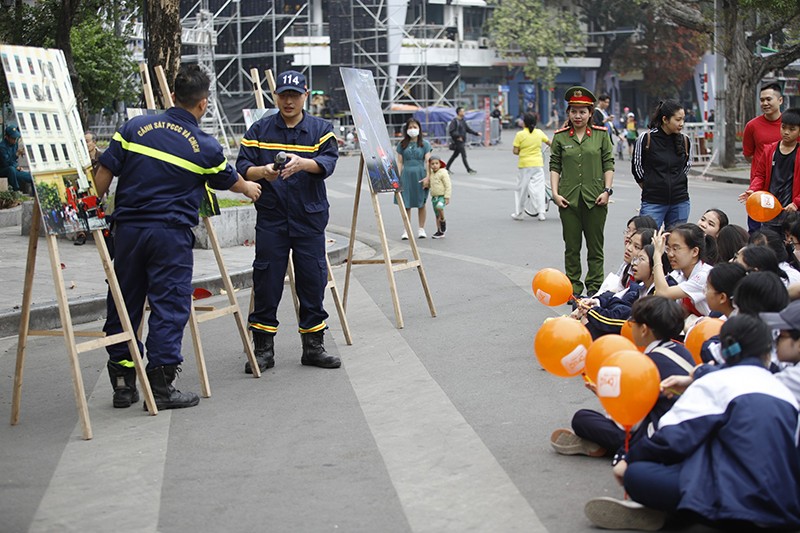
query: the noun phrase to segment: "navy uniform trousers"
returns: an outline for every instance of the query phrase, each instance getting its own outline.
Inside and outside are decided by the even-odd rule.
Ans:
[[[115,262],[114,267],[134,331],[138,331],[143,318],[143,310],[146,297],[151,310],[146,346],[149,368],[165,365],[176,365],[182,362],[181,348],[184,329],[189,317],[192,303],[192,283],[194,235],[189,227],[138,227],[116,224],[114,231]],[[122,332],[122,326],[110,291],[107,297],[107,320],[103,330],[109,336]],[[123,366],[133,368],[132,358],[125,342],[106,347],[110,360]],[[137,338],[140,352],[144,355],[142,344]]]
[[[253,266],[253,278],[255,298],[255,307],[249,318],[249,329],[275,335],[278,326],[277,309],[282,296],[290,249],[291,249],[295,272],[295,284],[300,307],[299,316],[299,333],[311,333],[326,329],[325,321],[328,316],[323,307],[324,294],[327,283],[327,263],[324,233],[298,236],[290,236],[287,225],[279,226],[262,218],[259,213],[256,225],[256,256]]]

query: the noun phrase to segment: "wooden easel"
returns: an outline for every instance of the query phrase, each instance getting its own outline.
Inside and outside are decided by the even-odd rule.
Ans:
[[[401,193],[397,191],[393,193],[402,218],[405,230],[408,236],[412,254],[414,259],[410,261],[405,259],[392,259],[390,253],[378,199],[378,194],[372,190],[372,185],[368,178],[373,208],[375,215],[379,233],[383,258],[378,260],[354,260],[353,255],[357,224],[357,219],[365,165],[363,154],[360,159],[348,250],[344,294],[344,305],[346,306],[352,264],[384,264],[386,271],[398,329],[402,329],[404,325],[394,273],[400,271],[412,268],[417,269],[430,311],[432,317],[436,317],[436,311],[428,285],[427,280],[411,226]]]
[[[228,306],[217,308],[210,306],[191,306],[189,323],[201,387],[201,393],[203,397],[210,397],[211,393],[199,328],[199,324],[216,318],[228,315],[233,315],[243,345],[243,349],[253,369],[253,377],[258,378],[262,376],[255,358],[245,324],[235,295],[235,291],[222,255],[217,235],[211,217],[202,217],[220,273],[222,282],[228,299]],[[159,65],[154,68],[160,86],[164,108],[167,109],[173,106],[170,90],[163,67]],[[146,66],[140,63],[145,98],[149,109],[155,108],[155,103]]]
[[[328,255],[326,251],[327,279],[326,289],[330,289],[340,321],[345,339],[347,345],[352,345],[352,340],[344,306],[339,294]],[[291,291],[296,316],[299,322],[299,300],[297,296],[292,256],[290,251],[287,269],[287,275]],[[265,105],[259,73],[256,68],[252,68],[250,72],[253,84],[253,88],[256,100],[257,109],[263,109]],[[275,88],[275,82],[271,69],[266,69],[265,75],[272,94],[274,94]],[[251,290],[249,309],[252,312],[254,308],[254,289]]]
[[[53,280],[57,298],[62,330],[30,330],[30,316],[33,281],[40,228],[42,223],[41,207],[35,198],[30,232],[23,295],[12,404],[11,425],[17,425],[19,418],[24,363],[28,337],[34,336],[63,336],[71,366],[75,398],[84,439],[89,440],[93,437],[83,382],[77,354],[116,344],[127,343],[148,411],[154,416],[158,412],[137,344],[135,332],[128,315],[119,285],[101,229],[91,230],[105,272],[111,294],[115,303],[122,326],[122,332],[107,337],[104,332],[76,332],[73,327],[61,266],[56,235],[46,235]],[[89,337],[94,339],[76,345],[76,337]]]

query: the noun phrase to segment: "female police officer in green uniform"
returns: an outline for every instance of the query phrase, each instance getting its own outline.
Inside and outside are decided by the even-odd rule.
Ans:
[[[576,86],[566,90],[565,99],[568,104],[568,125],[554,133],[551,149],[550,166],[550,176],[553,198],[559,209],[565,246],[565,273],[571,281],[575,295],[584,294],[584,284],[581,280],[582,270],[580,260],[582,236],[586,238],[588,267],[585,282],[586,295],[590,295],[597,291],[604,278],[604,229],[609,198],[613,193],[612,186],[614,166],[613,148],[605,127],[593,126],[591,120],[596,98],[588,89]]]

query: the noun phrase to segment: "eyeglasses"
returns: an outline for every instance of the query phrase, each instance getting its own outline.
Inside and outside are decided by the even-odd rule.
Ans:
[[[635,257],[630,261],[630,265],[633,266],[637,265],[645,261],[645,258],[639,257]]]

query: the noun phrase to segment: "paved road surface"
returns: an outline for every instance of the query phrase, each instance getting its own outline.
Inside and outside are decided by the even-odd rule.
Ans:
[[[597,408],[597,401],[575,380],[558,379],[541,370],[532,354],[533,335],[544,319],[566,311],[543,307],[530,295],[533,272],[545,266],[564,267],[559,220],[551,213],[547,221],[511,221],[516,160],[508,144],[468,152],[478,175],[470,176],[456,163],[446,239],[419,242],[439,316],[431,318],[415,271],[396,274],[406,328],[397,330],[383,266],[354,266],[347,312],[355,344],[346,346],[334,312],[326,345],[345,361],[339,371],[301,367],[300,341],[288,298],[281,305],[276,367],[257,380],[243,374],[244,359],[230,317],[201,325],[213,394],[196,408],[147,416],[138,408],[114,410],[102,351],[81,355],[95,438],[81,441],[65,350],[57,338],[34,338],[29,345],[20,425],[0,425],[0,532],[106,531],[465,532],[576,532],[593,530],[582,512],[584,501],[596,495],[622,496],[605,460],[554,455],[547,441],[552,430],[567,425],[576,408]],[[638,206],[637,188],[624,161],[619,170],[607,227],[606,270],[615,270],[622,252],[622,227]],[[352,217],[357,158],[343,158],[335,175],[328,180],[332,228],[346,233]],[[721,207],[740,225],[745,215],[734,199],[741,186],[692,180],[693,220],[707,207]],[[10,413],[16,338],[0,339],[0,412]],[[390,197],[379,198],[393,257],[409,257],[407,243],[398,240],[402,229]],[[362,197],[358,221],[359,239],[376,247],[377,231],[369,195]],[[189,339],[184,340],[185,364],[178,388],[199,390]],[[345,269],[334,269],[341,289]]]

